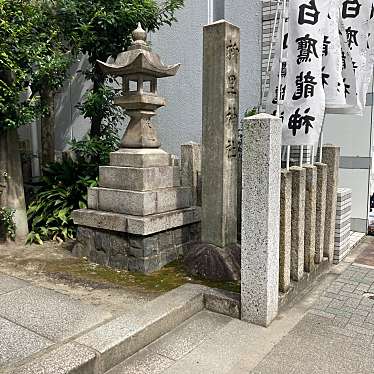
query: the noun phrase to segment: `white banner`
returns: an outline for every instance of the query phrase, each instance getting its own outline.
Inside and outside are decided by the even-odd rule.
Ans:
[[[277,115],[277,111],[278,97],[280,98],[279,102],[281,108],[280,117],[283,117],[282,110],[283,103],[284,103],[286,88],[285,82],[287,74],[287,58],[288,22],[288,18],[286,18],[284,28],[284,35],[283,40],[281,45],[282,21],[281,19],[275,44],[275,50],[271,73],[270,86],[265,105],[267,112],[275,116]],[[281,90],[278,94],[279,78],[279,72],[280,68],[282,69],[281,76]],[[280,65],[280,60],[281,48],[282,50],[282,55],[283,61]]]
[[[283,108],[284,113],[283,126],[283,145],[317,145],[325,113],[325,93],[323,85],[323,57],[325,36],[329,20],[328,16],[332,0],[294,0],[289,3],[288,42],[287,73],[286,84],[287,88]]]
[[[325,95],[326,109],[333,108],[342,108],[347,106],[345,83],[343,76],[343,69],[347,69],[347,62],[344,61],[344,65],[343,67],[342,47],[343,49],[344,38],[342,40],[343,30],[341,19],[340,5],[342,0],[332,0],[330,11],[328,16],[327,29],[324,37],[322,59],[322,78]],[[350,66],[352,69],[351,73],[354,74],[352,64]]]
[[[282,47],[285,59],[282,65],[282,82],[279,90],[279,59],[281,46],[280,25],[266,108],[268,113],[275,114],[278,94],[280,90],[280,116],[283,121],[283,145],[316,145],[319,139],[325,113],[362,114],[366,101],[366,96],[372,74],[374,58],[374,0],[290,0],[288,11],[288,20]]]

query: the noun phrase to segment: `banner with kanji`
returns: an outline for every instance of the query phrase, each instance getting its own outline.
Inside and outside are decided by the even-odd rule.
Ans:
[[[372,0],[341,0],[340,21],[342,25],[342,39],[345,39],[342,50],[342,58],[345,69],[344,68],[342,74],[345,86],[347,106],[333,110],[329,110],[329,112],[343,114],[357,114],[362,115],[366,102],[366,97],[372,75],[373,63],[373,47],[371,37],[373,30],[374,5]]]
[[[371,78],[374,58],[373,47],[374,35],[374,0],[291,0],[288,6],[287,21],[285,25],[285,34],[282,40],[280,25],[270,84],[270,89],[266,105],[268,113],[275,114],[279,100],[279,115],[283,121],[283,145],[314,145],[318,143],[326,111],[332,113],[362,114],[366,101],[366,96]],[[284,59],[280,62],[280,50]],[[279,77],[281,73],[281,84],[279,89]]]

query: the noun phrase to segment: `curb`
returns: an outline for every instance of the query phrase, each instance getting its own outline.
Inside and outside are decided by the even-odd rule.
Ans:
[[[213,312],[227,315],[234,318],[240,318],[240,295],[233,293],[209,288],[205,286],[190,284],[186,284],[161,296],[141,307],[137,308],[126,315],[119,317],[84,334],[69,342],[56,347],[35,358],[31,361],[19,367],[3,372],[10,374],[103,374],[176,327],[197,313],[205,309]]]

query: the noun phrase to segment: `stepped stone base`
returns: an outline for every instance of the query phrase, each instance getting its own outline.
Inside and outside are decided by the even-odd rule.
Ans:
[[[78,227],[77,243],[73,250],[73,255],[80,257],[86,257],[91,261],[103,265],[125,270],[137,272],[148,273],[159,270],[164,266],[182,256],[185,250],[192,242],[196,242],[200,237],[200,223],[191,224],[146,236],[136,235],[127,233],[103,230],[81,226]]]
[[[110,166],[100,167],[99,187],[88,188],[88,209],[75,210],[72,215],[74,222],[78,227],[77,243],[73,251],[74,256],[86,257],[91,261],[104,265],[126,270],[145,273],[156,271],[181,256],[188,245],[200,239],[200,208],[194,206],[192,186],[181,186],[180,170],[173,156],[160,149],[121,149],[110,154]]]

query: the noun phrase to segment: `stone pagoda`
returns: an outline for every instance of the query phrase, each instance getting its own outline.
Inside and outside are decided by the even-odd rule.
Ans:
[[[147,35],[140,25],[133,33],[133,42],[127,51],[120,54],[113,64],[97,61],[103,72],[108,75],[121,77],[123,84],[122,95],[115,99],[115,104],[123,108],[131,119],[121,142],[121,149],[110,154],[110,166],[101,166],[99,174],[99,188],[88,188],[88,208],[74,211],[73,218],[78,227],[77,243],[73,252],[76,256],[85,257],[94,262],[132,271],[149,272],[156,271],[182,254],[185,247],[194,241],[199,240],[200,212],[198,208],[191,206],[193,201],[191,187],[181,187],[180,171],[172,155],[160,149],[161,145],[155,128],[151,121],[157,109],[165,105],[165,99],[157,94],[157,79],[174,76],[179,68],[180,64],[169,66],[163,64],[159,56],[153,52],[147,43]]]

